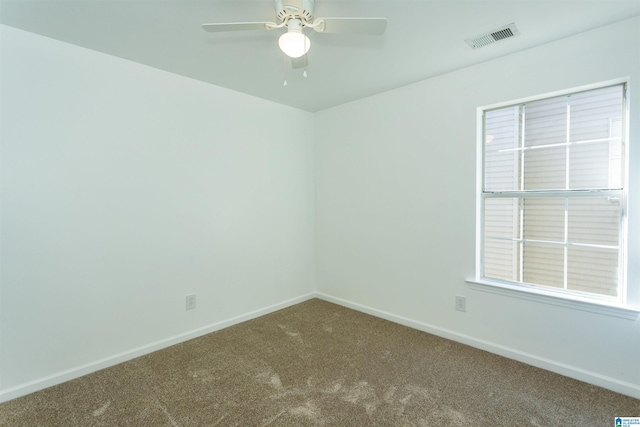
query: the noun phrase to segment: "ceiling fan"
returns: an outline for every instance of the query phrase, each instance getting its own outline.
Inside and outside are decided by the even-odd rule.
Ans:
[[[314,19],[314,0],[274,0],[276,15],[278,23],[272,22],[246,22],[224,23],[210,23],[202,25],[203,29],[209,32],[268,30],[283,28],[288,30],[280,36],[278,43],[281,50],[291,58],[293,68],[305,68],[308,63],[306,55],[310,48],[310,38],[304,34],[304,28],[310,28],[319,33],[350,33],[379,35],[385,32],[388,21],[384,18],[321,17]]]

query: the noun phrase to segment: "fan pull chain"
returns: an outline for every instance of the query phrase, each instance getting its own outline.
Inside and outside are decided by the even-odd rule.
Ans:
[[[305,37],[303,42],[304,44],[304,52],[307,52],[307,38]],[[307,69],[305,65],[305,68],[303,72],[303,77],[306,78],[307,78]],[[305,59],[305,64],[309,65],[308,64],[308,57],[306,61]],[[306,56],[306,53],[305,54]]]
[[[289,58],[285,55],[283,55],[283,72],[284,78],[283,87],[286,87],[288,84],[286,77],[287,71],[287,58]]]

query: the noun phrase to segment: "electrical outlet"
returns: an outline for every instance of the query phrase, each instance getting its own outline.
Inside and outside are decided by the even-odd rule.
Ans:
[[[196,294],[186,295],[186,310],[195,309],[196,307]]]
[[[455,299],[455,308],[457,311],[466,312],[466,297],[460,296],[456,296]]]

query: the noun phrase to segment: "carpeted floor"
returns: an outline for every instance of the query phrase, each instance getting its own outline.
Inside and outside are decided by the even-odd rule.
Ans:
[[[631,398],[320,300],[311,300],[291,307],[0,405],[0,426],[13,426],[350,426],[567,426],[612,427],[616,416],[640,416],[640,400]]]

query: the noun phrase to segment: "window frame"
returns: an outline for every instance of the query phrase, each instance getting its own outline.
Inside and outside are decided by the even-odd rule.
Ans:
[[[627,266],[628,251],[627,236],[627,216],[629,173],[629,79],[623,78],[579,87],[485,106],[477,108],[476,199],[476,249],[475,278],[467,281],[473,289],[571,308],[631,319],[635,319],[640,313],[640,309],[631,306],[628,299]],[[483,277],[484,229],[484,216],[483,201],[487,198],[484,193],[485,139],[485,131],[484,114],[488,111],[520,105],[555,97],[564,96],[613,86],[622,85],[624,104],[622,130],[623,144],[621,153],[624,157],[622,165],[622,190],[606,190],[610,193],[617,192],[623,199],[620,228],[619,257],[620,257],[619,296],[615,298],[580,292],[554,288],[547,286]],[[507,192],[512,196],[517,193],[522,197],[532,194],[524,191]],[[563,193],[576,195],[578,190],[564,190]],[[557,189],[545,193],[559,194]],[[544,195],[545,191],[535,194],[539,197]]]

